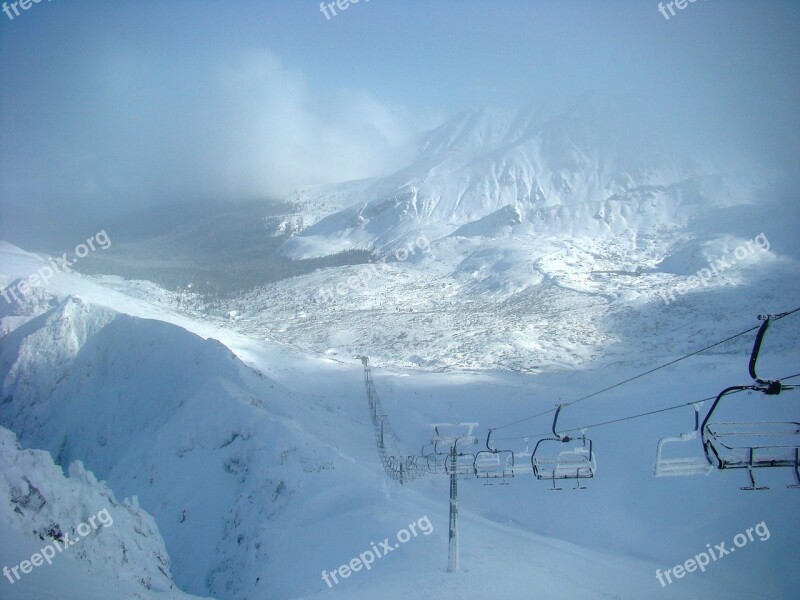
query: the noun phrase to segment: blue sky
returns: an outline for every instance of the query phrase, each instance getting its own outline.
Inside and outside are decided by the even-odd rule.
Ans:
[[[94,48],[149,49],[189,59],[189,54],[206,57],[250,47],[273,50],[288,66],[300,69],[319,90],[348,86],[360,88],[415,108],[436,107],[449,112],[491,104],[514,104],[536,100],[541,91],[555,96],[604,89],[641,90],[642,86],[667,92],[674,85],[722,83],[728,91],[746,92],[756,80],[736,77],[744,71],[764,84],[778,84],[784,68],[798,69],[798,26],[800,22],[800,3],[769,0],[754,2],[699,0],[667,21],[658,11],[658,2],[622,0],[458,0],[362,0],[328,22],[314,0],[251,0],[228,2],[196,0],[154,0],[105,2],[60,0],[36,5],[13,21],[2,21],[4,68],[31,61],[38,66],[51,61],[54,53],[85,60]]]
[[[123,203],[166,200],[205,191],[222,196],[285,195],[293,186],[384,173],[407,161],[412,135],[463,110],[485,106],[517,107],[540,103],[561,103],[582,94],[635,95],[643,111],[658,115],[675,130],[704,128],[710,137],[738,140],[765,160],[789,169],[798,166],[800,2],[697,0],[666,21],[654,1],[364,0],[327,21],[317,1],[53,1],[35,4],[12,20],[0,13],[0,56],[2,60],[2,204],[46,201]]]

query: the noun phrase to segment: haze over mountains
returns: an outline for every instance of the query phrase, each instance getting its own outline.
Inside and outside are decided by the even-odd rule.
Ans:
[[[639,120],[625,120],[622,104],[586,100],[545,118],[532,109],[519,111],[481,110],[460,115],[422,137],[419,160],[392,176],[375,180],[367,190],[360,184],[348,191],[347,184],[320,188],[300,197],[311,207],[320,206],[329,213],[339,197],[341,211],[329,215],[287,244],[290,254],[308,256],[303,246],[326,237],[333,248],[340,248],[345,237],[356,247],[381,248],[419,230],[441,239],[469,223],[484,236],[493,237],[502,232],[473,226],[482,219],[490,220],[500,210],[518,216],[520,233],[551,234],[619,234],[632,228],[679,227],[698,212],[753,202],[769,182],[767,174],[755,164],[736,164],[729,159],[692,156],[689,143],[681,144]]]
[[[716,320],[737,312],[721,307],[767,303],[796,289],[797,247],[792,241],[799,218],[782,196],[780,177],[753,162],[721,156],[694,156],[675,142],[656,141],[642,125],[621,126],[621,111],[590,101],[541,118],[532,110],[514,111],[482,110],[460,115],[423,137],[418,160],[388,177],[301,189],[281,211],[250,205],[238,229],[243,251],[260,238],[271,246],[261,254],[250,252],[248,272],[291,258],[274,282],[264,286],[253,275],[242,275],[239,296],[220,299],[198,291],[199,279],[189,291],[186,276],[170,289],[193,311],[225,319],[235,315],[231,326],[312,352],[346,356],[368,351],[392,363],[430,368],[547,370],[612,353],[649,328],[671,329],[699,311]],[[204,236],[206,251],[192,257],[195,264],[214,265],[220,248],[237,248],[236,225],[220,235],[219,224],[202,223],[193,235]],[[675,290],[718,259],[732,259],[739,245],[748,248],[746,255],[699,286]],[[229,278],[242,265],[232,256],[222,268]],[[372,269],[369,265],[385,258],[389,268]],[[736,286],[734,301],[726,290]],[[163,237],[150,247],[162,248]],[[100,272],[114,272],[107,263]]]
[[[656,2],[471,0],[336,1],[336,14],[315,2],[109,1],[26,2],[0,10],[0,538],[0,600],[363,600],[367,599],[798,600],[800,457],[800,203],[800,2],[789,0],[670,3],[668,20]],[[761,343],[756,376],[750,352]]]
[[[152,530],[120,530],[124,539],[145,535],[130,571],[154,575],[118,577],[103,571],[126,546],[104,546],[91,584],[74,584],[91,594],[98,579],[146,598],[181,597],[181,592],[230,600],[395,594],[421,599],[441,583],[446,524],[443,479],[396,490],[385,481],[368,425],[357,355],[369,354],[380,368],[379,382],[405,448],[412,453],[425,442],[429,423],[467,416],[485,426],[548,407],[557,399],[692,350],[749,325],[757,313],[787,309],[800,294],[796,212],[781,196],[779,178],[754,162],[701,158],[649,140],[645,131],[619,128],[593,103],[542,117],[531,111],[483,110],[462,114],[422,137],[417,160],[386,177],[299,189],[288,201],[150,208],[105,227],[113,245],[0,310],[1,425],[16,433],[24,447],[46,450],[58,465],[79,475],[78,459],[106,482],[97,487],[112,507],[114,494],[135,497],[154,520]],[[601,523],[574,518],[587,508],[582,497],[544,497],[533,481],[516,481],[501,503],[491,491],[466,491],[467,573],[455,583],[460,594],[517,596],[536,586],[551,597],[633,597],[642,589],[660,592],[650,580],[656,566],[681,559],[687,545],[731,535],[730,524],[745,529],[756,505],[775,535],[746,565],[757,574],[794,555],[788,531],[797,525],[778,476],[769,480],[779,492],[748,501],[720,474],[666,486],[650,477],[656,439],[687,428],[686,413],[624,433],[593,433],[605,474],[584,497],[602,506],[623,505]],[[596,422],[713,393],[742,373],[749,340],[744,340],[568,418]],[[333,567],[424,514],[431,516],[434,532],[385,562],[380,571],[330,591],[317,575]],[[764,589],[733,561],[708,576],[669,590],[671,597],[750,597]],[[769,343],[770,369],[783,375],[792,370],[800,321],[787,319]],[[43,265],[47,257],[2,244],[3,284],[13,286]],[[18,475],[9,480],[4,532],[35,550],[13,513]],[[713,491],[722,510],[710,521],[690,498]],[[13,588],[25,600],[55,585],[47,578]],[[37,488],[65,486],[53,469],[35,475]],[[769,593],[779,598],[797,583],[789,576],[769,583]],[[697,273],[722,260],[729,264],[697,283]],[[18,462],[10,432],[5,433],[6,460]],[[85,514],[61,507],[59,521],[80,520]],[[23,518],[38,522],[47,518],[28,506]],[[667,515],[660,526],[651,522],[653,509]],[[531,448],[527,438],[513,446],[522,455]],[[656,548],[648,539],[670,539]]]
[[[460,114],[420,138],[418,157],[402,170],[384,177],[300,189],[287,201],[189,205],[148,209],[105,226],[114,243],[108,251],[92,254],[75,267],[86,273],[105,273],[155,282],[166,289],[165,301],[200,315],[223,320],[241,331],[290,344],[305,351],[345,356],[370,351],[377,360],[426,368],[547,370],[617,353],[645,331],[681,327],[686,315],[701,313],[717,321],[755,302],[765,304],[796,292],[798,249],[793,237],[800,220],[784,196],[784,179],[733,147],[712,154],[663,132],[670,125],[627,118],[626,103],[586,99],[550,111],[485,109]],[[677,288],[721,258],[733,265],[698,285]],[[731,260],[739,245],[749,249],[742,259]],[[385,259],[386,268],[370,266]]]

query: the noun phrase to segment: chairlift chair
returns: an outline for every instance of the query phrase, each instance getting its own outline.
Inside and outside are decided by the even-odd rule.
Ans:
[[[543,438],[538,440],[531,457],[532,472],[538,480],[549,480],[553,482],[552,490],[562,490],[556,484],[556,480],[576,480],[576,489],[585,489],[579,480],[593,478],[596,471],[596,463],[591,439],[587,438],[584,430],[580,437],[572,437],[558,433],[556,429],[558,419],[562,406],[558,404],[554,419],[552,429],[553,437]],[[565,448],[564,444],[572,446]]]
[[[431,474],[435,474],[433,467],[431,463],[430,458],[433,452],[433,443],[429,443],[427,444],[423,444],[417,458],[417,462],[420,468]]]
[[[457,451],[455,455],[455,464],[453,464],[452,455],[448,456],[448,458],[445,462],[445,472],[449,475],[455,474],[461,476],[472,476],[476,475],[475,468],[475,454],[468,452]]]
[[[413,455],[406,456],[406,465],[408,470],[413,473],[415,477],[419,476],[427,470],[427,462],[421,457]]]
[[[485,480],[484,485],[492,485],[492,480],[500,479],[500,485],[509,485],[507,478],[514,476],[514,469],[515,459],[513,451],[507,450],[499,450],[491,446],[490,441],[493,430],[490,429],[487,436],[486,443],[486,449],[476,453],[474,463],[474,471],[477,477]]]
[[[397,457],[393,455],[386,456],[385,468],[391,479],[396,480],[401,480],[403,477],[403,465]]]
[[[532,454],[530,451],[516,452],[513,467],[513,472],[515,476],[530,474],[533,472],[532,465]]]
[[[669,445],[683,445],[689,443],[697,443],[696,440],[700,440],[699,413],[702,403],[693,404],[694,412],[694,429],[690,432],[681,434],[677,436],[663,438],[658,442],[656,462],[654,468],[655,477],[708,475],[713,468],[708,462],[704,455],[698,454],[691,456],[665,458],[665,448]]]
[[[754,470],[764,468],[792,468],[796,482],[786,487],[800,488],[800,423],[793,421],[714,421],[714,414],[729,394],[745,390],[758,392],[767,396],[779,396],[783,391],[798,389],[797,385],[784,385],[781,381],[762,379],[757,373],[756,366],[764,336],[775,316],[758,316],[763,322],[758,331],[749,362],[749,372],[756,385],[732,386],[724,389],[716,398],[702,423],[701,432],[704,451],[709,464],[718,469],[747,469],[750,485],[741,486],[741,490],[767,490],[768,486],[756,484]]]
[[[423,446],[421,452],[421,458],[425,460],[425,466],[428,472],[435,475],[446,473],[446,463],[449,458],[449,451],[440,451],[438,447],[438,441],[435,441]]]
[[[435,455],[431,455],[427,457],[427,468],[430,473],[436,475],[442,474],[446,473],[446,464],[447,456]]]

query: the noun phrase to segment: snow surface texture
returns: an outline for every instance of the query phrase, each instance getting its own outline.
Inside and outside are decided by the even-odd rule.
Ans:
[[[70,467],[68,479],[46,451],[21,450],[13,433],[0,427],[0,463],[2,471],[0,482],[0,529],[4,542],[0,551],[0,562],[11,569],[48,545],[53,546],[50,565],[46,561],[27,575],[17,569],[18,581],[12,573],[13,584],[5,578],[2,583],[2,597],[27,599],[56,598],[83,600],[91,598],[157,598],[172,599],[191,598],[176,589],[169,572],[170,560],[153,518],[138,506],[137,499],[118,501],[111,490],[76,460]],[[75,530],[94,517],[96,525],[85,538]],[[76,543],[68,547],[56,546],[52,540],[64,541],[63,534]]]
[[[297,214],[269,227],[296,233],[283,249],[289,257],[320,256],[350,248],[367,248],[391,260],[364,284],[351,279],[363,266],[325,269],[255,290],[240,298],[216,304],[190,292],[170,293],[148,282],[59,273],[47,288],[9,305],[0,299],[0,423],[16,433],[24,446],[47,450],[61,466],[79,459],[118,494],[138,497],[163,534],[177,585],[186,592],[232,600],[328,597],[355,598],[795,598],[800,588],[797,493],[786,470],[760,476],[772,491],[746,494],[742,472],[686,478],[652,478],[657,440],[689,431],[691,408],[590,430],[600,470],[584,492],[553,492],[529,475],[506,487],[460,484],[462,573],[446,575],[447,479],[431,477],[404,488],[386,481],[375,448],[356,353],[372,356],[377,387],[401,444],[412,454],[431,438],[430,423],[466,420],[488,428],[551,408],[752,326],[756,314],[790,309],[800,304],[796,207],[766,193],[768,179],[754,163],[723,167],[627,138],[591,111],[549,116],[482,111],[463,115],[428,136],[417,162],[389,177],[299,191]],[[749,383],[746,364],[751,338],[747,336],[564,411],[564,427],[587,425],[714,395],[727,385]],[[320,577],[427,514],[435,529],[329,590]],[[662,589],[655,575],[764,521],[772,535]],[[777,323],[765,346],[764,369],[772,378],[796,373],[800,315]],[[715,259],[726,258],[762,233],[771,242],[668,304],[661,298]],[[762,420],[796,418],[797,395],[786,393],[778,401],[743,394],[730,403],[731,419],[754,413]],[[541,417],[496,433],[497,443],[521,453],[549,432],[550,421]],[[34,273],[46,259],[2,243],[0,257],[4,284]],[[431,250],[391,261],[398,248],[425,235]],[[345,294],[322,295],[348,281],[356,282]],[[688,443],[689,457],[703,451]]]
[[[385,480],[371,433],[358,362],[315,358],[166,310],[156,288],[64,273],[50,288],[80,294],[81,299],[64,295],[7,307],[2,318],[2,424],[19,433],[24,445],[48,449],[62,465],[78,457],[120,494],[139,496],[142,506],[154,516],[169,550],[175,582],[186,592],[226,599],[337,597],[526,597],[534,590],[543,597],[613,598],[790,597],[797,586],[795,534],[799,524],[794,491],[783,489],[788,473],[766,478],[775,491],[758,495],[739,493],[740,474],[665,480],[651,478],[657,438],[689,429],[691,411],[626,427],[591,430],[601,470],[585,491],[552,493],[530,476],[504,488],[461,483],[462,574],[446,575],[447,481],[437,477],[403,489]],[[524,377],[519,374],[424,374],[413,371],[376,371],[376,384],[403,444],[413,453],[430,435],[428,423],[462,418],[493,426],[548,407],[562,394],[573,397],[619,379],[622,368]],[[564,426],[588,423],[702,397],[744,379],[749,338],[717,355],[706,357],[571,412]],[[715,564],[714,568],[661,589],[655,574],[747,529],[764,519],[773,536]],[[426,514],[435,532],[413,540],[366,572],[359,572],[329,591],[319,574],[336,568]],[[796,364],[797,324],[787,320],[771,339],[770,368],[783,376]],[[14,278],[36,263],[30,256],[6,250],[3,263]],[[507,434],[547,433],[550,424],[540,419]],[[506,443],[521,452],[537,438]],[[691,336],[685,343],[699,345],[710,339]],[[766,575],[781,564],[781,578]]]
[[[651,132],[636,132],[615,122],[601,106],[578,106],[555,116],[483,110],[463,114],[427,135],[416,163],[388,177],[303,189],[296,195],[300,224],[282,250],[294,258],[324,256],[348,249],[368,249],[389,260],[386,269],[352,266],[321,270],[258,289],[218,306],[188,295],[181,304],[197,318],[218,317],[247,335],[269,338],[307,352],[344,358],[368,352],[375,363],[434,370],[556,371],[615,355],[624,360],[631,342],[648,358],[677,348],[644,347],[651,331],[665,332],[689,326],[701,335],[704,324],[728,320],[732,326],[755,306],[774,307],[800,292],[800,266],[795,232],[800,224],[793,202],[775,203],[773,177],[753,163],[693,158],[677,148],[656,143]],[[729,260],[750,242],[752,251],[696,286],[691,279],[711,261]],[[423,235],[432,248],[423,253],[415,242]],[[394,260],[403,247],[415,252],[405,260]],[[690,283],[688,294],[675,293],[677,285]],[[680,346],[686,338],[682,333],[670,341]],[[752,243],[762,233],[763,249]]]

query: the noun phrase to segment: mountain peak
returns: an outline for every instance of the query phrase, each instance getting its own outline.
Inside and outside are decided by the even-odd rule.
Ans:
[[[469,151],[477,151],[489,149],[505,138],[515,117],[513,111],[503,109],[486,107],[481,109],[462,112],[424,136],[421,145],[421,154],[430,156],[446,153]]]

